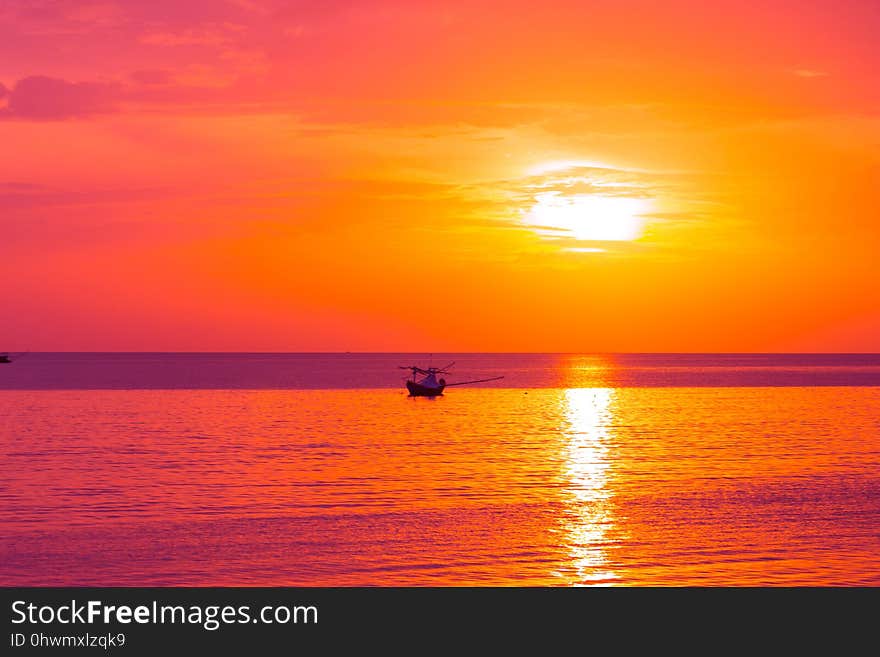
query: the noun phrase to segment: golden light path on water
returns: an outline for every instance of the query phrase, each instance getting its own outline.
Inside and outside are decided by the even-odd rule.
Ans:
[[[611,418],[611,405],[615,391],[611,388],[571,388],[565,390],[562,401],[568,425],[568,442],[565,449],[564,466],[570,497],[570,511],[567,515],[568,524],[565,528],[571,559],[571,567],[575,585],[608,585],[620,578],[610,569],[606,551],[607,535],[614,521],[611,505],[612,494],[608,485],[610,460]]]

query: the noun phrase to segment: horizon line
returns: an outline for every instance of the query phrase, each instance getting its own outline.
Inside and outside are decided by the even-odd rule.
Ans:
[[[462,355],[876,355],[880,356],[880,351],[366,351],[271,351],[207,350],[203,351],[185,350],[108,350],[104,351],[86,350],[31,350],[19,351],[9,350],[0,353],[16,354],[20,355],[29,354],[189,354],[197,355],[232,354],[297,355]]]

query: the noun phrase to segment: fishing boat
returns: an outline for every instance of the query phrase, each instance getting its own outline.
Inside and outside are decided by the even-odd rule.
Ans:
[[[498,380],[505,377],[500,376],[483,379],[451,383],[447,383],[445,379],[437,375],[448,374],[449,369],[455,364],[454,362],[442,368],[431,367],[423,368],[414,365],[406,366],[399,366],[400,369],[410,370],[412,374],[405,382],[410,397],[434,397],[442,395],[445,388],[447,387]]]
[[[15,353],[15,354],[8,352],[0,352],[0,364],[10,363],[25,355],[27,352]]]
[[[431,367],[426,369],[415,366],[401,366],[401,369],[409,369],[412,373],[412,378],[406,380],[406,387],[409,392],[410,396],[424,396],[431,397],[441,395],[446,386],[446,382],[444,378],[436,378],[443,369]]]

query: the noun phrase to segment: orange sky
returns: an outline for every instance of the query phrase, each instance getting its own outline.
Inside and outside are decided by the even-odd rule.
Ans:
[[[0,350],[543,351],[880,351],[880,79],[880,5],[871,1],[733,3],[625,1],[474,2],[194,0],[21,1],[0,4],[0,227],[3,237],[4,312],[0,316]]]

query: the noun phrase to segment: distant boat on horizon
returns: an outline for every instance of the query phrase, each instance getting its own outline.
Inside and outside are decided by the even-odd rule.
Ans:
[[[12,353],[8,352],[0,352],[0,364],[6,364],[11,363],[15,360],[29,352],[22,352],[14,354],[14,358]]]
[[[414,365],[406,366],[399,366],[399,369],[411,370],[412,378],[406,380],[406,387],[411,397],[434,397],[442,395],[446,387],[498,380],[504,378],[503,376],[453,383],[448,384],[444,378],[437,378],[437,374],[448,374],[449,369],[456,363],[454,362],[441,368],[432,367],[422,368]]]

